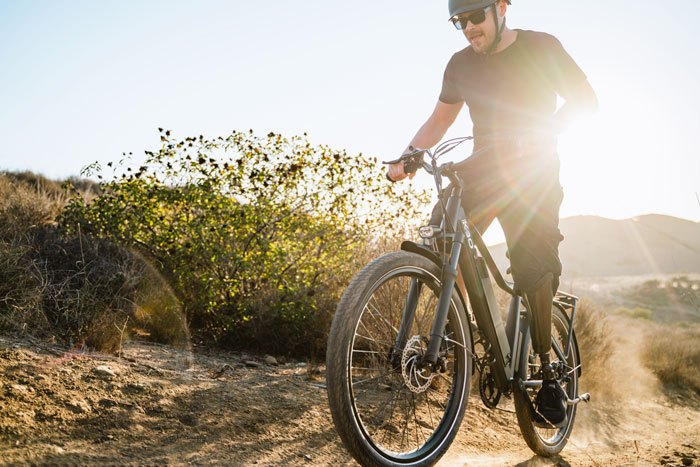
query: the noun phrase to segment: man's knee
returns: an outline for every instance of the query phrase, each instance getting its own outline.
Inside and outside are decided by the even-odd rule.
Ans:
[[[551,279],[554,294],[559,287],[559,280],[562,270],[561,263],[555,250],[545,252],[537,249],[529,249],[525,251],[511,252],[511,267],[515,285],[522,293],[531,293],[540,289],[545,281]]]

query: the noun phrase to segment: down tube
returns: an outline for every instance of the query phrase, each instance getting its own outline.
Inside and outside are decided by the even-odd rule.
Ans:
[[[483,271],[479,271],[479,261],[483,262],[482,258],[477,257],[477,250],[470,244],[460,259],[460,266],[471,305],[478,326],[491,345],[492,353],[496,360],[496,364],[491,366],[497,383],[502,389],[506,389],[512,376],[512,372],[508,364],[510,357],[510,347],[492,288],[487,292],[485,282],[490,288],[490,279],[484,265],[482,264]]]

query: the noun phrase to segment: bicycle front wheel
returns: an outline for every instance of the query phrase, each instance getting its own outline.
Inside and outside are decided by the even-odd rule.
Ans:
[[[328,341],[327,360],[327,386],[330,408],[336,428],[345,446],[361,465],[432,465],[445,453],[458,431],[469,396],[471,369],[471,336],[463,302],[454,289],[439,354],[442,369],[431,373],[417,364],[426,350],[441,288],[440,268],[426,258],[407,252],[397,252],[382,256],[367,266],[357,275],[344,294],[337,308]],[[402,322],[409,292],[413,287],[415,312],[410,326]]]

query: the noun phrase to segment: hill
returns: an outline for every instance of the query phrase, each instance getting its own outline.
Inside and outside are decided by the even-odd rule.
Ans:
[[[560,247],[560,255],[564,268],[564,278],[619,276],[700,272],[700,223],[664,215],[650,214],[622,220],[616,220],[595,216],[576,216],[560,220],[560,229],[565,238]],[[499,267],[504,271],[508,264],[505,255],[505,244],[499,244],[490,248]]]

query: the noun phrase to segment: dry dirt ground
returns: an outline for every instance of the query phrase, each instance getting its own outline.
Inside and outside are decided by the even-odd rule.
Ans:
[[[6,336],[0,338],[0,465],[353,465],[334,430],[327,404],[323,368],[296,361],[266,362],[264,357],[233,353],[183,349],[138,342],[125,343],[120,357],[72,352]],[[594,392],[591,404],[580,408],[573,436],[560,458],[548,459],[534,457],[520,437],[514,413],[487,410],[473,395],[459,435],[440,465],[596,466],[621,465],[700,465],[700,403],[698,398],[664,394],[649,374],[642,373],[633,365],[620,373],[621,379],[610,382],[623,397],[609,401]]]

